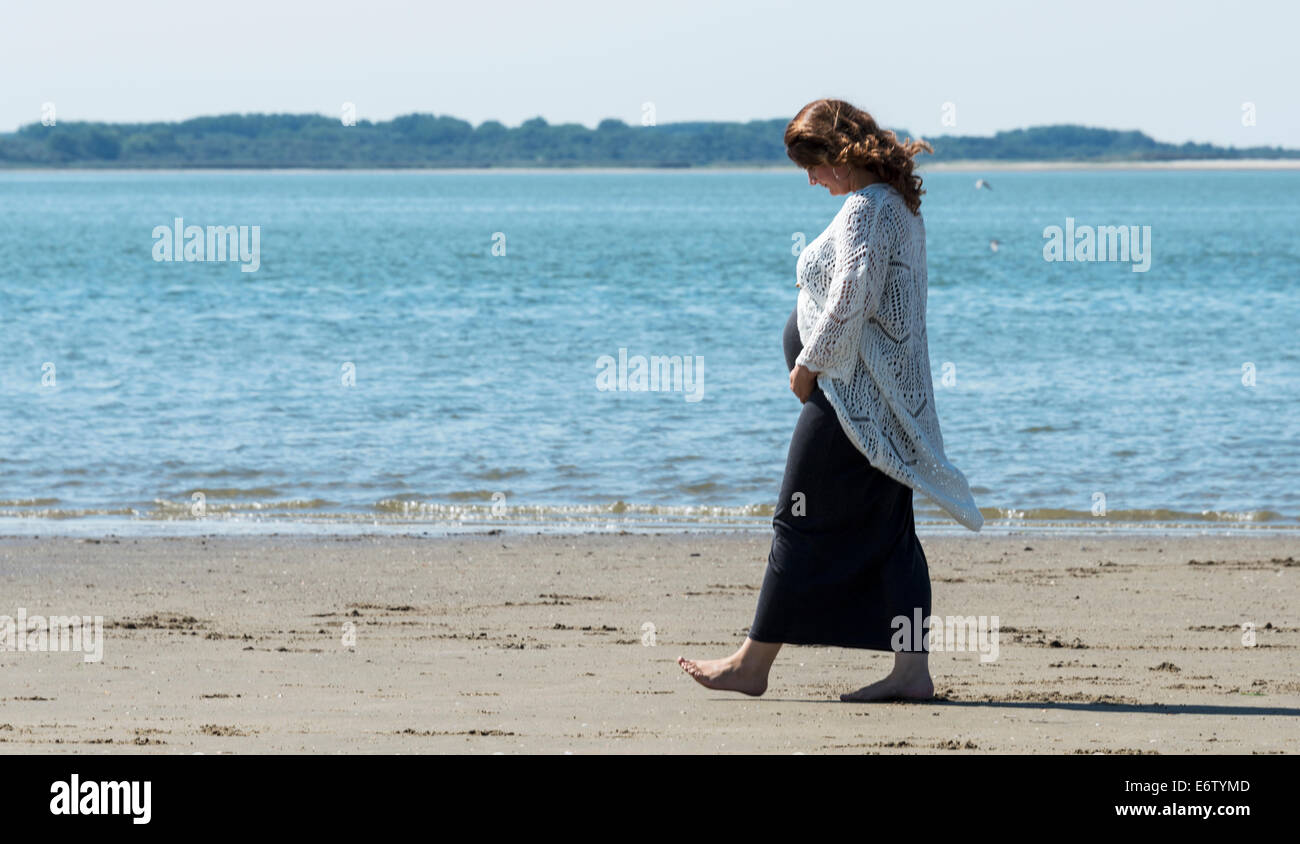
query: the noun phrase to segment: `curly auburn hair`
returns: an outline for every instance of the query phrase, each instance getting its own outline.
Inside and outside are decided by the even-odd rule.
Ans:
[[[912,213],[917,214],[921,201],[921,178],[913,174],[915,156],[922,151],[933,153],[931,145],[922,140],[899,141],[895,133],[881,128],[870,114],[840,99],[818,99],[804,106],[785,128],[784,140],[789,158],[804,169],[827,164],[837,167],[845,164],[864,169],[899,191]]]

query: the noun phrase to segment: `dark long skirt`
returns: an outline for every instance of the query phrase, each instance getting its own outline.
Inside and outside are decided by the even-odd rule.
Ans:
[[[928,651],[924,634],[932,606],[927,562],[914,528],[912,489],[877,470],[848,438],[822,390],[818,386],[803,407],[791,441],[780,494],[773,520],[774,536],[749,638],[763,642],[834,646],[891,651]],[[801,349],[795,313],[791,314],[783,336],[788,372]],[[900,616],[907,619],[906,627],[894,622]]]

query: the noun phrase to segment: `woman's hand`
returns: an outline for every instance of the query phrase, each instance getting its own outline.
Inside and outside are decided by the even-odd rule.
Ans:
[[[805,365],[797,365],[790,373],[790,389],[799,399],[804,404],[811,395],[816,386],[817,373],[810,370]]]

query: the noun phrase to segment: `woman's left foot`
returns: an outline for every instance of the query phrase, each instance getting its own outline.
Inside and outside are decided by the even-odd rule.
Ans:
[[[679,656],[677,661],[684,671],[702,685],[710,689],[736,691],[752,696],[761,696],[767,689],[767,672],[747,671],[742,661],[734,656],[729,658],[706,661],[692,661]]]
[[[891,675],[884,679],[851,693],[842,694],[840,698],[842,702],[917,701],[932,699],[934,695],[933,681],[928,676],[901,678]]]

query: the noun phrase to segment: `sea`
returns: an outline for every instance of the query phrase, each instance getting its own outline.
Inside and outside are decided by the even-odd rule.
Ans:
[[[790,392],[780,336],[795,302],[798,251],[828,225],[843,203],[796,168],[771,170],[187,171],[0,171],[0,535],[768,530],[800,402]],[[990,531],[1171,532],[1300,531],[1300,170],[1083,170],[922,172],[928,256],[927,332],[936,404],[947,456],[967,477]],[[971,533],[918,492],[913,496],[918,533]]]

